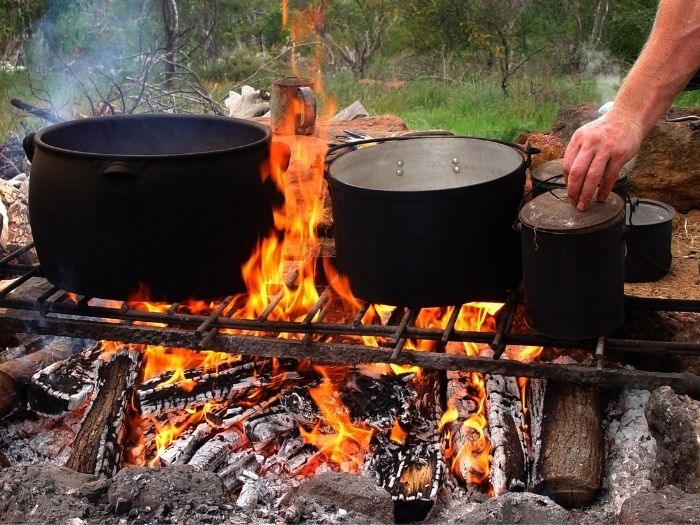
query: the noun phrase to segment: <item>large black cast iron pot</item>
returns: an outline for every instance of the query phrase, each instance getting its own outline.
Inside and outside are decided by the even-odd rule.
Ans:
[[[370,302],[408,306],[434,306],[458,304],[469,301],[501,301],[519,281],[521,273],[519,237],[512,229],[522,198],[526,171],[533,150],[525,151],[514,145],[480,138],[442,136],[438,137],[400,137],[349,152],[331,162],[328,172],[336,246],[336,260],[339,272],[348,277],[353,294]]]
[[[43,273],[50,282],[67,290],[99,298],[128,299],[145,286],[151,300],[181,301],[190,298],[215,298],[246,290],[241,275],[241,265],[248,260],[257,242],[273,225],[272,210],[284,200],[267,174],[271,141],[269,128],[249,121],[210,116],[144,114],[83,119],[51,126],[25,138],[25,150],[32,163],[29,193],[30,224]]]
[[[594,202],[588,212],[581,212],[568,200],[565,189],[555,189],[530,200],[519,213],[522,238],[524,299],[526,318],[529,325],[541,334],[561,339],[578,340],[603,336],[617,329],[624,321],[624,200],[613,192],[605,202]]]

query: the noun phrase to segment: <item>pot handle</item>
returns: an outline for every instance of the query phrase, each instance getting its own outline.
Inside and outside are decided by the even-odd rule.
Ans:
[[[519,144],[513,143],[509,143],[503,142],[503,143],[521,151],[522,153],[526,155],[526,168],[528,168],[531,164],[532,159],[532,155],[535,155],[541,153],[541,150],[539,148],[533,147],[528,144],[525,147]],[[495,142],[500,142],[499,140]]]
[[[101,175],[120,179],[133,178],[140,176],[141,172],[136,167],[136,166],[127,162],[119,160],[110,160],[104,164],[100,172]]]
[[[22,145],[26,155],[27,159],[31,162],[33,158],[35,151],[35,143],[34,145],[35,132],[30,132],[23,140]]]

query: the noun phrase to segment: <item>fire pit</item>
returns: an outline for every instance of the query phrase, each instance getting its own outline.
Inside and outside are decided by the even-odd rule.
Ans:
[[[235,512],[253,515],[265,507],[265,518],[276,519],[272,509],[293,523],[312,513],[311,496],[335,498],[336,511],[316,510],[320,519],[348,519],[337,507],[381,519],[420,520],[433,511],[441,494],[449,492],[466,506],[498,495],[497,501],[511,500],[567,514],[549,500],[528,492],[545,493],[567,507],[585,505],[600,493],[606,468],[602,462],[606,439],[624,440],[621,434],[604,434],[606,390],[652,389],[670,384],[677,393],[700,394],[700,378],[694,374],[668,371],[659,366],[630,368],[646,355],[676,357],[700,354],[700,343],[661,340],[622,332],[605,338],[577,342],[543,337],[526,329],[520,293],[511,292],[504,304],[472,303],[433,308],[386,307],[353,298],[346,280],[335,272],[329,240],[316,237],[321,219],[325,141],[312,137],[290,137],[292,158],[285,176],[286,210],[276,223],[286,234],[265,237],[243,272],[249,292],[214,302],[194,301],[166,304],[145,301],[115,302],[70,293],[43,280],[40,267],[17,263],[27,246],[0,260],[2,273],[16,277],[0,287],[0,327],[3,332],[48,334],[85,341],[65,351],[64,358],[23,377],[0,368],[15,384],[15,393],[5,409],[14,411],[0,437],[13,436],[7,453],[13,461],[27,449],[42,451],[35,440],[53,441],[52,458],[95,478],[81,479],[77,489],[115,513],[146,519],[209,516],[221,520]],[[626,297],[626,316],[644,316],[648,312],[700,312],[700,301]],[[189,485],[187,475],[210,488],[210,498],[197,493],[188,512],[177,490],[170,506],[153,489],[161,483]],[[26,417],[45,414],[65,423],[28,437]],[[37,353],[56,354],[55,342],[49,341]]]

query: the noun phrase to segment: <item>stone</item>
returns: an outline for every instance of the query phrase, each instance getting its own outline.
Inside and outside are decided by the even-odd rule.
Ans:
[[[657,492],[645,491],[640,491],[625,501],[617,518],[621,524],[631,524],[638,525],[653,524],[657,525],[668,524],[700,524],[700,514],[698,510],[700,506],[700,495],[694,494],[688,494],[675,486],[669,485]]]
[[[687,396],[676,395],[671,388],[665,386],[654,390],[645,408],[645,413],[651,433],[657,441],[657,452],[655,466],[650,476],[653,486],[657,488],[667,485],[675,485],[691,493],[700,493],[700,403]]]
[[[111,504],[115,504],[118,498],[122,497],[132,501],[132,507],[143,508],[147,506],[159,509],[167,500],[172,508],[189,504],[193,508],[203,504],[205,509],[208,501],[224,504],[226,499],[222,482],[213,472],[199,471],[188,465],[173,465],[168,467],[156,469],[144,467],[130,467],[123,469],[116,474],[108,491],[108,497]]]
[[[306,481],[288,493],[280,503],[283,508],[294,503],[296,498],[302,498],[306,500],[314,500],[320,503],[332,504],[338,507],[364,515],[382,523],[394,523],[394,506],[391,496],[383,489],[375,484],[374,480],[363,476],[343,473],[327,472]]]
[[[449,520],[449,523],[459,524],[482,525],[497,523],[503,523],[523,525],[542,525],[546,524],[573,525],[575,520],[572,514],[547,497],[527,492],[521,493],[506,493],[496,498],[491,499],[479,505],[476,509]]]

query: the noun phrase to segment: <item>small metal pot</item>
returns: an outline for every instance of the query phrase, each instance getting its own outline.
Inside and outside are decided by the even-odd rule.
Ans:
[[[618,328],[624,321],[624,200],[613,192],[604,203],[594,202],[589,212],[581,212],[569,201],[564,189],[555,189],[528,202],[519,213],[522,244],[524,301],[527,322],[537,332],[551,337],[573,340],[581,340],[605,335]]]
[[[562,165],[564,159],[556,159],[544,163],[532,171],[531,177],[532,187],[532,196],[536,197],[546,192],[556,189],[566,188],[566,183],[564,179]],[[612,191],[624,196],[629,181],[628,174],[629,170],[625,168],[621,171]]]
[[[509,290],[518,285],[521,273],[519,237],[512,229],[524,191],[525,171],[535,150],[526,151],[516,146],[491,140],[466,137],[440,136],[436,137],[398,137],[344,154],[331,162],[328,173],[336,246],[336,260],[339,272],[347,276],[352,290],[356,296],[371,302],[407,306],[437,306],[459,304],[468,301],[503,301]]]
[[[673,221],[676,212],[672,206],[662,202],[648,199],[632,198],[626,205],[626,223],[628,230],[626,238],[627,253],[625,259],[625,281],[630,283],[637,282],[650,282],[660,279],[669,272],[672,262],[671,246]]]

